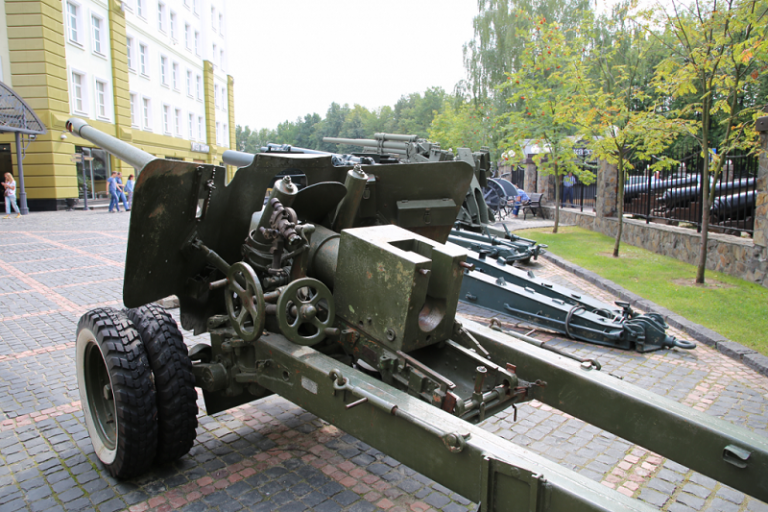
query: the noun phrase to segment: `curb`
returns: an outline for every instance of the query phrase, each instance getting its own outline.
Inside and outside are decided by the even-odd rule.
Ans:
[[[666,320],[668,324],[693,336],[696,340],[716,349],[723,354],[747,366],[764,376],[768,376],[768,356],[763,355],[736,342],[731,341],[714,331],[691,321],[667,309],[639,296],[608,280],[592,272],[549,252],[539,255],[557,266],[587,281],[601,289],[611,293],[620,299],[647,312],[652,312],[662,315]]]

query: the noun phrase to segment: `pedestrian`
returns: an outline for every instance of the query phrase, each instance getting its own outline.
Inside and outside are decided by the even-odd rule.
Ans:
[[[130,174],[124,187],[124,191],[127,197],[129,209],[132,208],[132,202],[134,187],[134,180],[133,182],[134,174]]]
[[[118,200],[122,201],[123,204],[126,211],[130,211],[130,209],[126,197],[124,190],[124,185],[122,182],[122,177],[121,172],[117,172],[117,190]]]
[[[119,203],[118,201],[119,197],[117,193],[118,188],[117,183],[117,172],[112,170],[111,177],[107,179],[107,192],[110,196],[109,211],[111,214],[115,208],[118,213],[119,211]]]
[[[16,200],[16,184],[11,173],[6,171],[5,176],[5,181],[2,183],[4,187],[5,208],[6,214],[5,219],[10,219],[11,205],[17,214],[15,218],[20,218],[21,216]]]
[[[572,171],[569,171],[567,175],[563,179],[563,197],[561,207],[565,207],[566,200],[569,202],[571,208],[575,207],[574,206],[573,199],[574,194],[573,192],[576,179],[573,175]]]

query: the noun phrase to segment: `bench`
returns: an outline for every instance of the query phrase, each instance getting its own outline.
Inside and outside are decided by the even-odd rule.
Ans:
[[[534,217],[541,212],[541,202],[543,194],[541,193],[532,193],[528,202],[524,203],[522,207],[523,208],[524,220],[526,219],[526,214],[531,213]]]

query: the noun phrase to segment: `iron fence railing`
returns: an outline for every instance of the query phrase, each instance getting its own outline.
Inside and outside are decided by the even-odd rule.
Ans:
[[[658,222],[678,225],[682,223],[690,224],[701,230],[703,191],[702,183],[703,161],[699,154],[692,154],[680,159],[679,167],[671,170],[652,172],[647,164],[636,164],[634,169],[628,175],[624,190],[624,212],[651,222]],[[715,187],[715,199],[710,208],[710,231],[734,234],[753,233],[758,161],[755,155],[727,155],[723,170],[715,184],[710,176],[710,185]]]

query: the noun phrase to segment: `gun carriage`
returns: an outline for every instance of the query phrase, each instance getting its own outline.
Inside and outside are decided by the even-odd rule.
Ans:
[[[196,422],[195,387],[202,389],[208,415],[276,393],[492,511],[647,511],[648,507],[473,425],[497,412],[534,398],[665,456],[762,500],[768,500],[768,442],[753,433],[605,375],[591,361],[579,362],[531,345],[523,335],[499,332],[455,316],[464,274],[473,269],[463,248],[444,244],[474,174],[471,164],[454,161],[396,165],[334,167],[328,155],[258,155],[226,184],[223,167],[159,159],[95,130],[79,119],[70,119],[67,128],[136,167],[138,175],[129,231],[123,298],[127,312],[101,308],[83,315],[77,337],[78,380],[88,430],[98,458],[113,475],[122,478],[139,475],[152,465],[182,457],[193,444]],[[151,302],[172,294],[179,296],[181,325],[197,334],[209,332],[211,342],[186,348],[173,318]],[[287,176],[275,185],[266,204],[262,200],[276,173],[298,168],[307,178],[308,186],[299,191]]]

